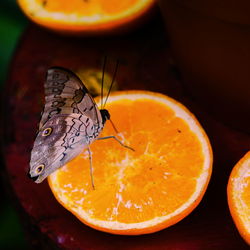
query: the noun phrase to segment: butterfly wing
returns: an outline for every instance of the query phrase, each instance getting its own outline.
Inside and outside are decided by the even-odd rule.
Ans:
[[[66,115],[64,114],[60,114],[54,116],[46,122],[46,123],[37,135],[31,154],[30,167],[30,175],[32,178],[37,177],[35,182],[39,183],[43,181],[46,177],[57,169],[64,165],[69,161],[81,153],[87,145],[91,143],[94,139],[94,125],[91,119],[85,115],[77,114]],[[37,173],[37,167],[41,165],[45,166],[41,173]],[[49,131],[49,133],[45,132]]]
[[[90,144],[93,139],[97,137],[100,131],[103,127],[103,122],[101,113],[93,99],[84,85],[78,77],[69,70],[57,67],[53,67],[48,70],[44,88],[45,86],[45,103],[44,110],[42,114],[39,126],[39,130],[31,153],[30,168],[29,175],[38,183],[42,182],[46,177],[57,169],[62,166],[82,152],[85,147]],[[42,167],[43,171],[38,170],[41,165]]]
[[[99,110],[95,102],[82,82],[74,73],[66,69],[58,67],[53,67],[48,70],[46,79],[44,87],[45,87],[45,103],[44,110],[42,114],[39,126],[39,130],[43,127],[45,123],[55,115],[62,114],[70,114],[75,113],[84,115],[90,118],[96,126],[102,127],[102,118]]]

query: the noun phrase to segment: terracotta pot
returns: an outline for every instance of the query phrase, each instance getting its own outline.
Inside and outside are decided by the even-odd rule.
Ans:
[[[218,1],[212,0],[199,1],[197,0],[182,1],[178,0],[159,0],[160,7],[165,21],[176,63],[181,73],[182,80],[190,94],[201,104],[204,106],[219,119],[238,128],[250,132],[249,120],[250,114],[250,11],[250,1],[244,0],[234,0],[229,2],[225,0]]]

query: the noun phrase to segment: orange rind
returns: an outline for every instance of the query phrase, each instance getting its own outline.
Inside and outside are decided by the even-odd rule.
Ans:
[[[132,147],[135,151],[123,147],[113,139],[95,141],[90,145],[93,159],[93,174],[95,189],[92,188],[89,167],[88,153],[85,152],[49,176],[49,185],[54,195],[59,202],[85,224],[99,230],[115,234],[134,235],[152,233],[173,225],[188,215],[200,202],[206,190],[212,171],[212,152],[208,137],[197,120],[191,112],[181,104],[171,98],[161,94],[144,91],[121,91],[111,95],[105,108],[109,110],[112,120],[119,132],[118,136],[108,120],[100,136],[115,135],[127,145]]]
[[[245,241],[250,245],[250,150],[235,166],[232,171],[228,183],[227,192],[228,198],[228,202],[231,214],[235,224],[239,232]]]
[[[127,0],[123,1],[117,0],[91,0],[93,1],[75,0],[68,1],[62,0],[18,0],[19,6],[28,18],[39,25],[57,32],[68,34],[97,34],[122,32],[132,27],[137,25],[147,19],[150,15],[151,11],[155,5],[155,0]]]

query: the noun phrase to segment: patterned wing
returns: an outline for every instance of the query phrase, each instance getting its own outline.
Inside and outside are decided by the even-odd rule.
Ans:
[[[97,135],[92,120],[88,117],[84,115],[78,114],[64,115],[60,114],[52,117],[37,134],[31,154],[30,167],[29,173],[32,178],[37,177],[35,182],[39,183],[43,181],[47,176],[56,170],[81,153],[85,147],[93,141]],[[37,170],[39,166],[43,166],[43,171],[39,174]]]
[[[84,115],[90,118],[96,126],[101,127],[102,123],[102,118],[99,110],[97,106],[87,89],[79,78],[72,72],[66,69],[58,67],[53,67],[48,70],[46,80],[44,85],[45,89],[45,104],[41,119],[39,126],[39,129],[41,129],[47,121],[55,115],[62,114],[68,114],[75,113]]]

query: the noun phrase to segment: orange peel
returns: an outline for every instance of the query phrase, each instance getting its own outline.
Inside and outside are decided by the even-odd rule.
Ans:
[[[110,139],[101,141],[96,141],[91,144],[91,148],[93,159],[93,175],[96,189],[92,189],[89,168],[88,154],[82,154],[49,176],[49,185],[54,195],[58,201],[84,223],[96,229],[115,234],[135,235],[151,233],[173,225],[188,215],[200,202],[204,194],[210,179],[212,168],[212,151],[208,137],[195,117],[180,103],[165,95],[144,91],[123,91],[114,93],[110,96],[106,107],[110,112],[112,121],[120,132],[117,136],[128,146],[133,147],[135,151],[124,148],[114,140]],[[114,131],[108,120],[100,137],[114,135]]]

